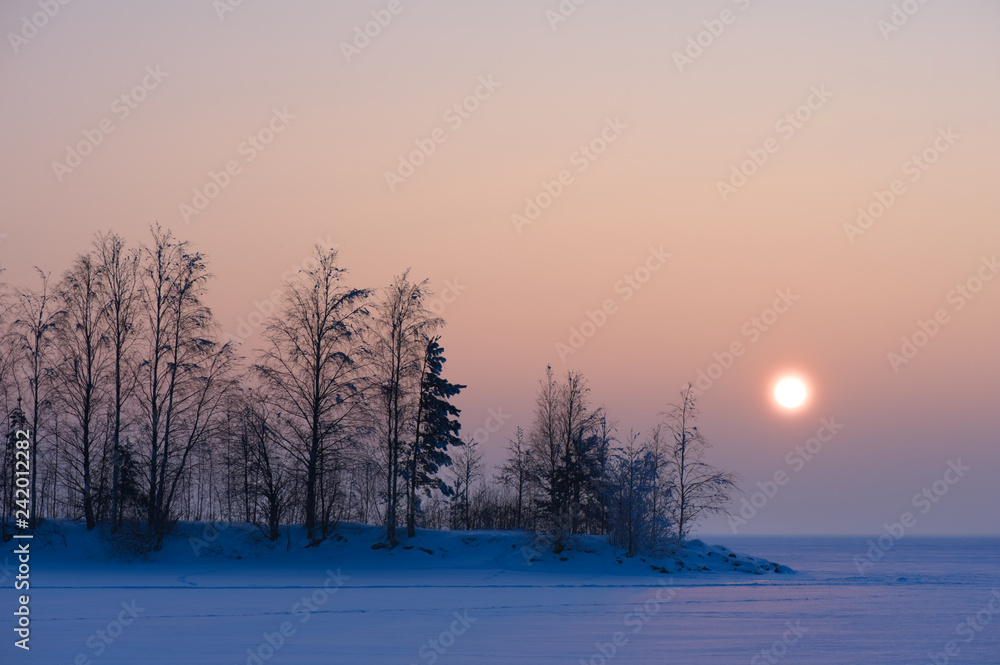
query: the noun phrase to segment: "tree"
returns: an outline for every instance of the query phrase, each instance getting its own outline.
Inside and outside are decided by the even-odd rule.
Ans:
[[[316,268],[305,271],[303,278],[285,282],[283,302],[263,333],[265,348],[260,352],[256,368],[264,382],[271,400],[282,413],[291,430],[287,450],[304,470],[305,497],[304,514],[308,537],[315,540],[320,513],[317,496],[327,465],[338,461],[361,403],[362,394],[358,361],[363,321],[367,314],[364,304],[371,292],[344,285],[346,270],[337,266],[337,251],[316,245]],[[325,520],[321,527],[325,536],[327,525]]]
[[[111,369],[113,383],[111,399],[112,478],[111,485],[111,533],[118,530],[121,475],[123,418],[125,405],[135,388],[135,372],[131,357],[131,350],[138,337],[139,327],[138,315],[140,305],[139,278],[140,256],[138,251],[127,250],[124,240],[116,234],[108,233],[99,236],[93,244],[100,277],[99,286],[101,300],[105,303],[102,312],[111,355]]]
[[[671,527],[670,519],[666,507],[672,495],[672,491],[668,475],[669,466],[667,452],[667,443],[663,434],[663,426],[658,424],[651,428],[644,446],[649,462],[651,484],[649,488],[650,509],[651,517],[648,524],[649,529],[648,540],[652,547],[656,548],[669,539]]]
[[[95,415],[100,406],[107,356],[107,342],[102,317],[98,266],[90,253],[78,256],[73,265],[65,274],[58,288],[59,299],[62,305],[64,325],[57,332],[58,351],[60,355],[57,374],[61,390],[61,403],[72,419],[73,435],[70,446],[77,468],[72,469],[69,482],[80,479],[75,491],[79,492],[88,531],[95,528],[97,519],[94,506],[93,468],[95,460]]]
[[[219,424],[227,392],[232,388],[234,356],[230,345],[216,342],[213,315],[202,299],[209,274],[203,256],[192,248],[188,242],[175,240],[171,232],[154,227],[152,243],[144,249],[142,296],[147,322],[145,355],[140,365],[142,390],[140,396],[148,439],[146,465],[148,484],[147,524],[154,532],[158,547],[169,523],[172,504],[198,445],[210,440]]]
[[[514,438],[508,440],[506,460],[499,470],[498,478],[499,482],[513,489],[516,496],[515,521],[515,528],[525,528],[525,518],[524,509],[526,500],[528,496],[531,479],[531,454],[526,440],[524,430],[517,426]]]
[[[2,458],[0,462],[0,542],[7,542],[11,537],[5,517],[13,514],[15,507],[15,452],[16,430],[27,430],[27,424],[20,406],[20,399],[16,397],[13,373],[16,356],[13,336],[9,334],[11,305],[6,286],[0,282],[0,422],[5,428],[0,435],[3,441]]]
[[[608,498],[611,520],[611,544],[626,548],[626,556],[633,557],[647,546],[646,538],[649,532],[648,525],[653,518],[651,503],[653,479],[653,466],[650,453],[639,441],[639,435],[631,430],[622,445],[614,451],[609,471]]]
[[[594,419],[593,430],[578,445],[582,481],[578,489],[575,501],[580,513],[580,521],[576,528],[579,533],[606,533],[608,529],[608,520],[607,508],[603,500],[608,465],[613,444],[617,441],[613,433],[616,429],[616,424],[609,419],[604,408],[594,409]]]
[[[554,530],[559,521],[560,506],[557,496],[557,479],[561,461],[558,422],[560,405],[559,388],[551,366],[547,366],[544,378],[539,383],[533,425],[529,435],[530,455],[532,466],[531,475],[541,495],[539,505],[545,513],[544,518],[546,528]]]
[[[385,508],[382,498],[385,484],[385,465],[382,456],[382,439],[369,436],[361,439],[360,446],[354,450],[349,462],[348,474],[350,486],[348,493],[348,503],[346,511],[350,520],[371,524],[384,524]]]
[[[396,542],[398,495],[398,481],[401,472],[400,461],[404,441],[415,435],[416,413],[420,405],[421,364],[424,356],[424,343],[429,333],[441,323],[440,319],[434,318],[424,305],[426,281],[416,284],[409,282],[407,270],[383,290],[382,297],[376,305],[369,346],[375,377],[374,389],[380,429],[384,440],[386,464],[386,539],[393,546]]]
[[[613,451],[607,474],[607,506],[610,520],[609,529],[612,543],[626,549],[626,556],[634,556],[641,552],[658,553],[669,539],[669,519],[664,508],[664,498],[671,495],[665,475],[666,463],[660,427],[654,427],[644,440],[636,431],[630,431],[623,443]]]
[[[243,455],[236,466],[243,477],[247,503],[245,518],[247,522],[259,522],[256,515],[263,514],[263,531],[272,542],[280,538],[280,526],[288,506],[290,496],[289,489],[290,480],[286,462],[282,453],[284,448],[278,415],[273,413],[269,401],[259,391],[252,391],[240,398],[239,434]]]
[[[535,421],[531,437],[536,477],[545,496],[540,503],[547,516],[547,528],[553,539],[553,547],[556,554],[563,549],[569,536],[576,533],[585,523],[594,521],[600,511],[600,482],[611,438],[608,424],[601,409],[593,409],[589,402],[589,391],[584,376],[575,372],[568,372],[564,383],[560,384],[555,381],[551,367],[548,367],[536,400]]]
[[[16,476],[16,443],[19,439],[17,432],[27,430],[27,420],[21,408],[17,406],[10,412],[6,423],[7,429],[5,433],[3,455],[0,464],[0,489],[3,493],[0,497],[0,536],[0,542],[7,542],[13,537],[13,533],[9,530],[7,516],[14,515],[16,510],[19,506],[15,496]]]
[[[473,439],[468,439],[457,451],[452,468],[452,483],[454,500],[453,507],[453,524],[461,524],[459,528],[463,528],[467,530],[472,528],[471,492],[472,488],[483,476],[483,454],[479,449],[479,443]]]
[[[453,464],[447,448],[464,445],[458,435],[461,426],[458,420],[461,411],[449,402],[467,386],[451,383],[441,376],[445,360],[438,336],[426,340],[421,369],[419,400],[414,437],[409,449],[407,467],[404,474],[407,482],[407,531],[410,538],[415,535],[416,515],[419,507],[417,493],[423,489],[429,497],[431,488],[436,488],[446,496],[450,493],[448,485],[436,475],[441,468]]]
[[[34,522],[38,514],[38,469],[41,461],[38,452],[44,429],[51,415],[54,372],[52,353],[53,338],[63,314],[57,307],[49,287],[49,275],[36,267],[42,285],[39,290],[21,290],[17,295],[12,333],[20,367],[19,375],[27,385],[28,404],[26,413],[31,436],[31,476],[30,509],[31,521]]]
[[[710,445],[695,425],[699,414],[694,388],[690,384],[680,393],[681,399],[678,403],[670,405],[665,415],[666,419],[665,426],[673,440],[668,452],[671,491],[668,507],[678,540],[682,542],[686,540],[692,527],[700,519],[709,514],[725,513],[730,494],[736,490],[737,475],[720,471],[704,461],[704,456]]]

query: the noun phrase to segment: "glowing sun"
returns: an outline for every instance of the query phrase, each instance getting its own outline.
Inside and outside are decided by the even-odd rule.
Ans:
[[[776,401],[783,407],[789,409],[797,408],[803,404],[807,396],[807,387],[803,381],[794,377],[788,377],[779,381],[775,387],[774,394]]]

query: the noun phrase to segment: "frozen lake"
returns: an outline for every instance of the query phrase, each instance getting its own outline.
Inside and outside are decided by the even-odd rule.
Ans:
[[[271,561],[172,557],[163,562],[126,564],[91,561],[73,563],[63,554],[39,552],[33,562],[31,662],[58,665],[165,663],[203,664],[286,663],[293,664],[526,663],[543,665],[589,663],[834,664],[951,663],[996,665],[1000,654],[1000,538],[904,538],[860,575],[856,556],[866,560],[867,538],[705,537],[707,541],[792,566],[797,574],[763,576],[723,573],[672,575],[504,570],[486,565],[388,570],[361,557],[298,557],[280,566]],[[4,635],[0,663],[30,662],[23,651],[14,648],[10,625],[14,599],[9,576],[2,592]]]

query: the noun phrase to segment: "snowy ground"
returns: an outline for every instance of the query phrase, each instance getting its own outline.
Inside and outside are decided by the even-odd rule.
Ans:
[[[210,546],[183,538],[173,540],[152,561],[125,563],[107,558],[98,542],[69,524],[55,546],[35,551],[32,561],[32,651],[29,655],[13,647],[11,614],[16,604],[9,574],[0,597],[5,638],[0,650],[0,663],[92,664],[182,663],[186,664],[469,663],[760,663],[1000,663],[1000,539],[904,539],[859,574],[857,561],[868,561],[866,538],[724,538],[730,548],[790,565],[797,573],[732,573],[734,560],[746,568],[769,563],[702,547],[685,554],[685,572],[657,572],[650,561],[622,560],[597,540],[586,540],[566,560],[521,549],[527,542],[514,534],[471,533],[419,534],[411,550],[371,550],[376,533],[348,525],[345,540],[305,550],[246,545],[246,534],[235,528],[220,533]],[[717,571],[689,571],[705,560]]]

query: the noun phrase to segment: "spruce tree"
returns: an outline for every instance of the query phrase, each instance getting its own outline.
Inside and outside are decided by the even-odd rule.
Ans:
[[[451,490],[445,482],[436,476],[440,468],[451,465],[452,461],[448,451],[448,447],[464,445],[458,435],[460,428],[458,417],[461,411],[449,401],[467,386],[449,382],[441,376],[446,361],[438,337],[427,338],[423,360],[416,432],[410,447],[409,456],[404,473],[407,483],[407,530],[409,538],[415,536],[416,516],[419,507],[416,493],[422,490],[428,495],[435,487],[447,496]]]

